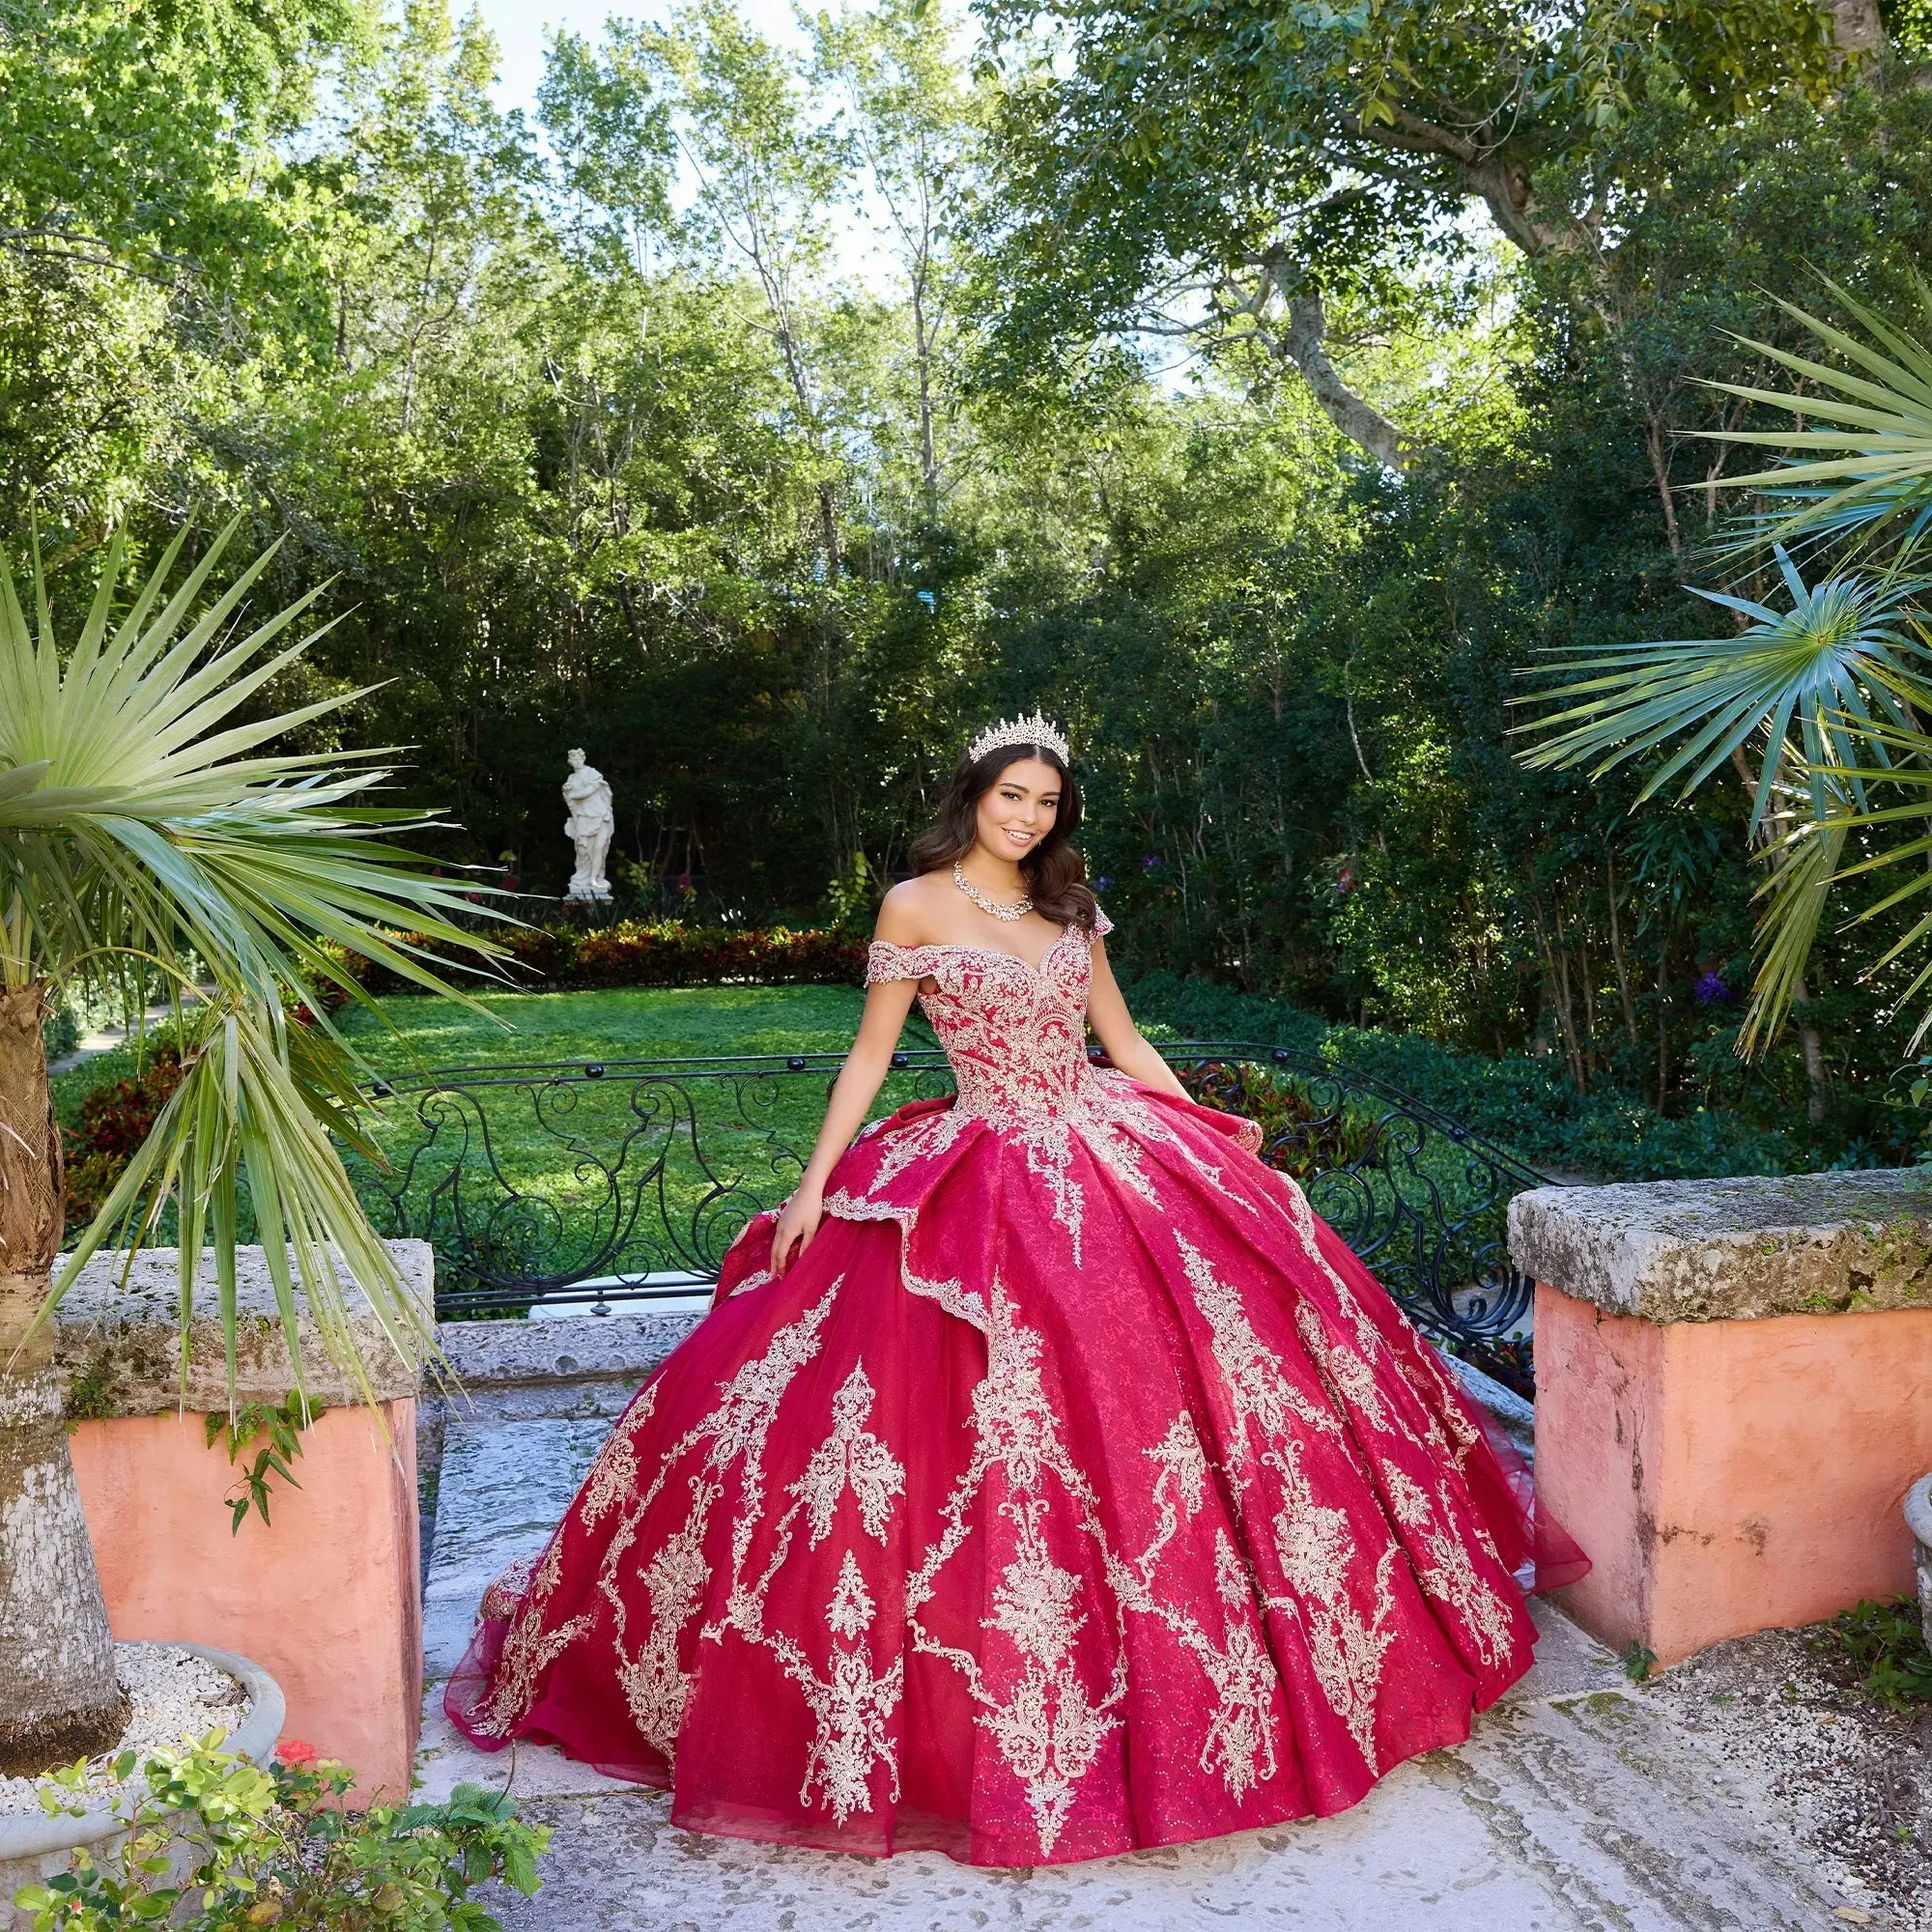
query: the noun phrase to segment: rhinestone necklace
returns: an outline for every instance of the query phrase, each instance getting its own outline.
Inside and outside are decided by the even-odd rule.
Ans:
[[[1034,909],[1031,896],[1023,896],[1015,902],[1007,904],[991,898],[965,876],[957,863],[952,868],[954,885],[980,910],[1001,921],[1014,922],[1024,918]]]

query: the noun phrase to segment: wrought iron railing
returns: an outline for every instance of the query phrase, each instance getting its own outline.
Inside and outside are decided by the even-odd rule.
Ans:
[[[385,1170],[356,1161],[358,1184],[384,1233],[429,1238],[437,1253],[437,1312],[444,1319],[526,1313],[539,1306],[647,1302],[686,1296],[715,1281],[724,1252],[747,1221],[789,1193],[807,1158],[840,1055],[491,1065],[442,1069],[383,1083]],[[1530,1283],[1510,1268],[1503,1235],[1508,1199],[1548,1178],[1378,1077],[1286,1048],[1214,1042],[1161,1049],[1198,1098],[1261,1121],[1264,1160],[1300,1178],[1313,1204],[1429,1333],[1528,1394]],[[922,1047],[895,1053],[882,1106],[952,1091],[944,1054]]]

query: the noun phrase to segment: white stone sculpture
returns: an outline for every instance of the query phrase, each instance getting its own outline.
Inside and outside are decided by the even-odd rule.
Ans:
[[[611,787],[599,772],[587,764],[582,749],[571,749],[568,753],[571,771],[561,789],[570,811],[564,830],[575,846],[576,866],[565,896],[567,900],[602,902],[611,897],[611,890],[604,869],[615,828]]]

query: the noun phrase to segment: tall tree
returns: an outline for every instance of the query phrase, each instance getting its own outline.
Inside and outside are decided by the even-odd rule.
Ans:
[[[1666,102],[1706,123],[1727,125],[1788,94],[1821,97],[1872,38],[1863,3],[1833,12],[1805,0],[1578,0],[1555,9],[1522,0],[1401,0],[1372,8],[1279,8],[1254,0],[992,0],[1007,82],[998,151],[1009,209],[999,238],[1007,274],[1021,292],[996,328],[996,343],[1012,363],[1075,331],[1179,326],[1216,343],[1241,342],[1296,370],[1332,422],[1379,465],[1402,471],[1411,460],[1402,430],[1352,386],[1328,352],[1331,306],[1400,308],[1407,264],[1464,252],[1473,208],[1525,259],[1612,251],[1622,201],[1645,184],[1632,177],[1618,135],[1645,108]]]
[[[952,50],[952,24],[934,0],[880,0],[875,9],[814,16],[816,79],[844,98],[844,132],[861,160],[865,182],[884,211],[891,252],[899,270],[911,327],[922,491],[925,521],[936,524],[945,491],[940,451],[938,372],[952,334],[952,298],[947,249],[973,185],[975,129],[972,104]]]
[[[651,39],[658,64],[678,89],[680,149],[696,177],[696,194],[689,224],[696,239],[750,270],[763,296],[770,329],[793,398],[798,428],[814,451],[822,470],[816,489],[825,573],[836,583],[842,556],[834,427],[815,356],[811,312],[813,282],[825,270],[830,248],[829,209],[840,196],[844,161],[838,138],[808,113],[801,75],[780,48],[748,26],[730,0],[700,0]]]

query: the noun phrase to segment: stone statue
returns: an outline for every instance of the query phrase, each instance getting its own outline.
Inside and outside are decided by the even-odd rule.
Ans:
[[[574,748],[567,753],[571,770],[561,789],[570,813],[564,830],[575,845],[576,865],[566,895],[567,900],[587,901],[610,900],[612,893],[604,869],[615,828],[611,787],[599,772],[585,762],[584,751]]]

